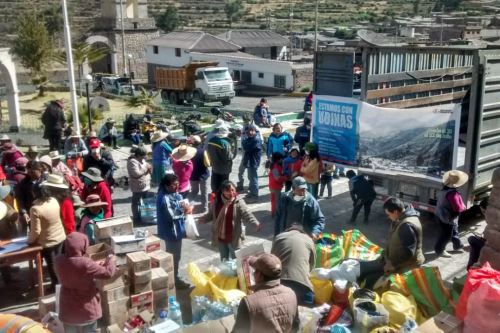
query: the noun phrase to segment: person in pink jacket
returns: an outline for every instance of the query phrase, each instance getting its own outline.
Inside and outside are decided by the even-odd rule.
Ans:
[[[177,175],[179,182],[179,187],[178,191],[185,200],[191,189],[190,182],[190,178],[193,171],[193,165],[192,161],[191,161],[196,154],[196,148],[189,146],[185,144],[181,144],[180,146],[174,149],[172,153],[173,165],[172,165],[174,173]]]
[[[114,259],[110,256],[102,263],[95,262],[85,255],[89,242],[87,236],[78,232],[74,232],[68,235],[64,243],[64,253],[56,257],[55,266],[61,286],[59,319],[63,322],[66,333],[87,332],[95,332],[97,328],[97,320],[102,317],[102,311],[99,292],[94,281],[96,279],[109,279],[115,274],[116,266]]]

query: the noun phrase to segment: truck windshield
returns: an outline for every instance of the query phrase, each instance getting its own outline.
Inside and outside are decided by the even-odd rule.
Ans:
[[[231,78],[227,70],[221,70],[217,71],[205,71],[204,74],[208,81],[218,81],[231,80]]]

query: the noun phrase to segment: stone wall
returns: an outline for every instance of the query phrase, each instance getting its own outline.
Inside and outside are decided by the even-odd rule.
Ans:
[[[296,91],[300,91],[300,90],[305,87],[309,87],[311,90],[313,86],[313,67],[311,63],[311,66],[306,67],[302,68],[294,68],[293,70],[294,82],[294,90]]]
[[[488,207],[486,213],[486,221],[487,225],[484,232],[484,236],[486,239],[486,244],[481,251],[479,262],[482,264],[488,261],[495,270],[500,270],[500,168],[498,168],[493,172],[492,181],[493,188],[490,195]]]

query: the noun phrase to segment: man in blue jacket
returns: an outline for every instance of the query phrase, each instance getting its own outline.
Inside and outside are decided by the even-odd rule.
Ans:
[[[299,176],[293,179],[292,184],[292,190],[282,196],[276,213],[275,236],[279,234],[295,223],[303,226],[305,232],[310,235],[315,240],[323,230],[325,225],[325,218],[316,199],[307,190],[307,184],[304,178]]]
[[[258,190],[259,190],[258,183],[258,176],[257,171],[261,161],[262,142],[255,126],[251,124],[246,126],[246,138],[242,140],[242,145],[244,153],[243,159],[241,163],[247,168],[248,177],[249,183],[249,192],[245,199],[257,200],[259,195]]]
[[[346,175],[349,180],[349,187],[350,193],[353,203],[353,210],[351,218],[349,222],[350,224],[354,224],[356,220],[357,216],[360,211],[363,206],[364,208],[364,223],[368,223],[369,219],[369,215],[371,210],[371,206],[376,197],[376,193],[375,191],[373,182],[371,180],[367,180],[363,175],[356,175],[355,171],[349,170]]]

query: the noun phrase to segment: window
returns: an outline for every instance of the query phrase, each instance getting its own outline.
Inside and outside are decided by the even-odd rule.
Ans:
[[[175,56],[177,57],[181,57],[181,49],[179,48],[175,48]]]
[[[280,75],[275,75],[274,78],[274,87],[284,89],[286,88],[286,76]]]
[[[159,53],[159,49],[158,46],[154,45],[153,46],[153,52],[154,54],[158,54]]]
[[[264,77],[264,73],[258,73],[258,78],[263,79]]]

